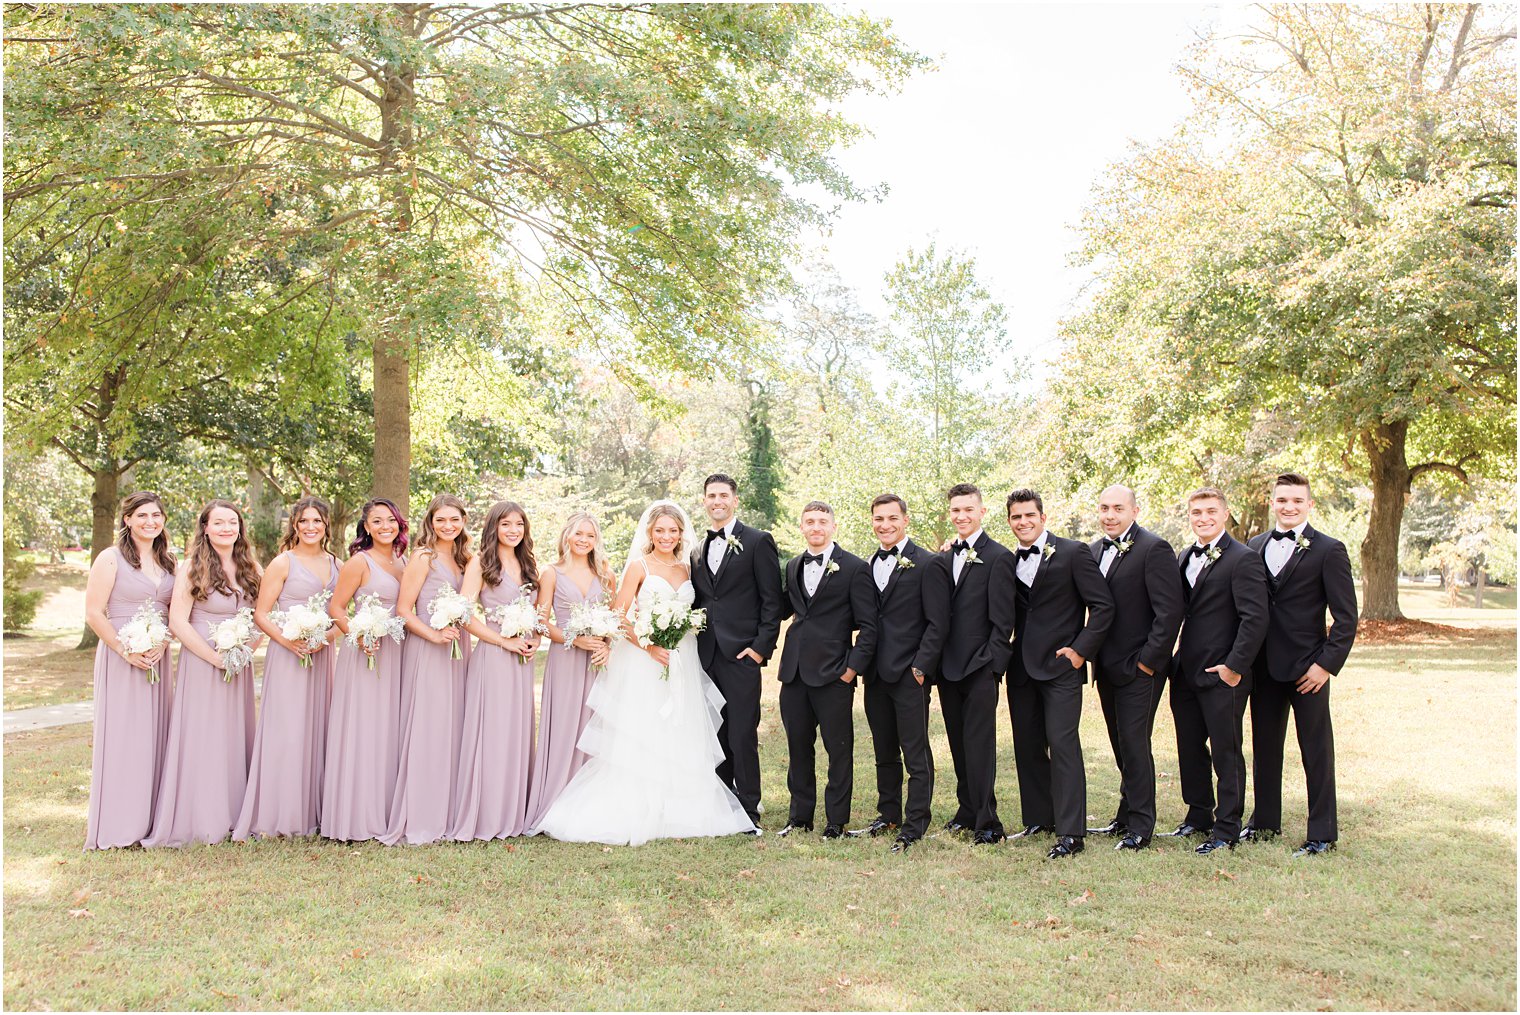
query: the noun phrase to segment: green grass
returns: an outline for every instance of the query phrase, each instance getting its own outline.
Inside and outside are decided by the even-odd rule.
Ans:
[[[1515,655],[1512,629],[1434,636],[1416,644],[1360,646],[1334,685],[1343,845],[1327,858],[1291,860],[1305,818],[1301,769],[1290,737],[1285,820],[1289,839],[1204,859],[1164,840],[1144,855],[1117,855],[1096,838],[1074,862],[1046,862],[1041,842],[976,849],[940,833],[902,858],[888,855],[884,841],[748,838],[655,843],[631,850],[536,841],[391,849],[303,840],[156,851],[81,853],[90,764],[87,726],[5,738],[5,1005],[10,1008],[653,1008],[657,1009],[1400,1008],[1515,1008]],[[1093,816],[1109,817],[1118,789],[1094,696],[1089,696],[1083,730]],[[785,812],[785,754],[771,681],[761,730],[768,828],[779,827]],[[1162,824],[1180,819],[1172,725],[1164,708],[1156,732]],[[875,796],[867,726],[857,713],[855,822],[870,818]],[[1006,706],[1002,706],[998,798],[1006,824],[1018,819]],[[948,816],[954,781],[936,714],[937,823]]]

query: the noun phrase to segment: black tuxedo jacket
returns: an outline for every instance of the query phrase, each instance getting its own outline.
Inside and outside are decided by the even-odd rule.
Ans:
[[[1332,674],[1338,674],[1347,659],[1355,637],[1358,620],[1358,609],[1348,552],[1343,543],[1306,525],[1302,534],[1309,542],[1308,548],[1296,549],[1275,578],[1265,566],[1265,550],[1271,538],[1267,532],[1254,537],[1248,545],[1262,556],[1270,603],[1270,618],[1259,666],[1276,681],[1296,682],[1315,662]],[[1328,606],[1333,623],[1326,633],[1325,614]]]
[[[1029,679],[1050,680],[1074,672],[1069,659],[1055,655],[1058,649],[1069,646],[1085,659],[1098,655],[1114,617],[1114,599],[1087,546],[1079,541],[1063,538],[1047,531],[1045,548],[1031,585],[1025,588],[1016,576],[1017,554],[1013,554],[1016,610],[1015,637],[1008,675],[1011,683],[1023,683]]]
[[[771,533],[735,522],[732,534],[744,546],[742,550],[727,548],[716,575],[707,570],[705,539],[699,539],[691,564],[696,606],[707,610],[707,626],[697,635],[702,666],[711,672],[713,659],[719,652],[725,660],[733,660],[744,648],[751,648],[765,660],[774,652],[783,616],[783,601],[779,555]]]
[[[912,563],[912,567],[895,566],[884,591],[876,592],[871,557],[865,561],[877,608],[876,648],[871,666],[862,673],[864,681],[894,683],[910,676],[915,667],[930,677],[936,673],[948,626],[949,612],[949,590],[944,572],[936,565],[934,554],[908,539],[899,556]]]
[[[947,550],[935,555],[935,565],[943,570],[937,583],[949,592],[949,621],[939,667],[939,679],[955,682],[985,672],[1000,677],[1006,672],[1011,655],[1015,617],[1014,556],[1007,547],[992,539],[984,531],[973,547],[981,563],[965,562],[959,583],[954,582],[953,551]]]
[[[1173,672],[1177,678],[1189,680],[1194,686],[1207,687],[1221,683],[1219,675],[1205,670],[1221,663],[1244,676],[1249,676],[1268,629],[1269,602],[1265,568],[1260,555],[1224,532],[1219,539],[1220,558],[1204,567],[1193,587],[1187,588],[1185,574],[1191,547],[1180,552],[1177,562],[1187,601]]]
[[[825,570],[813,597],[807,598],[801,572],[802,555],[790,559],[785,566],[786,593],[783,617],[793,617],[783,645],[778,677],[785,684],[799,679],[811,686],[824,686],[839,679],[848,667],[860,674],[871,666],[877,638],[876,588],[867,564],[835,543],[827,565],[838,564],[837,570]],[[858,630],[859,634],[852,642],[852,633]]]
[[[1128,551],[1115,557],[1105,578],[1115,601],[1116,615],[1101,649],[1092,659],[1093,678],[1113,686],[1126,686],[1140,674],[1138,664],[1142,663],[1158,675],[1166,676],[1185,610],[1186,588],[1171,544],[1135,523],[1129,531],[1134,543]],[[1101,562],[1103,550],[1101,538],[1089,544],[1095,564]]]

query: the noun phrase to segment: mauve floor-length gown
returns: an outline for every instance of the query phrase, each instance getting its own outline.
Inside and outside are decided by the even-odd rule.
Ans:
[[[568,645],[552,644],[549,649],[542,690],[538,737],[534,755],[529,790],[527,835],[537,834],[538,823],[586,760],[586,755],[576,746],[591,716],[587,701],[596,677],[589,652]],[[582,595],[575,582],[557,567],[553,606],[556,624],[562,627],[568,620],[575,605],[600,598],[604,594],[600,579],[594,579],[586,595]]]

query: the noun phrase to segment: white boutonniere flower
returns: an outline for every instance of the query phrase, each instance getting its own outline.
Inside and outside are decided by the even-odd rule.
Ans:
[[[742,553],[744,548],[741,540],[736,535],[728,534],[725,538],[725,542],[728,548],[736,553]]]
[[[1057,550],[1053,544],[1047,543],[1042,547],[1042,559],[1047,560],[1051,558]]]
[[[1122,556],[1132,549],[1134,542],[1133,536],[1132,538],[1117,541],[1113,544],[1116,550],[1116,556]]]
[[[981,564],[982,560],[973,547],[968,546],[965,552],[965,564]]]
[[[831,574],[839,572],[839,565],[837,561],[831,559],[827,563],[824,569],[826,573]]]
[[[916,566],[913,561],[905,556],[899,556],[896,566],[898,571],[910,569]]]
[[[1217,546],[1211,546],[1204,553],[1205,559],[1208,564],[1216,562],[1222,555],[1222,550]]]
[[[1295,541],[1295,553],[1307,550],[1311,545],[1312,541],[1304,535],[1300,534]]]

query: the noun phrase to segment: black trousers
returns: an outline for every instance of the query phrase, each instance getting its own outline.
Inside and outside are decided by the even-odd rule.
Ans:
[[[854,684],[837,680],[820,687],[810,686],[798,679],[781,685],[779,707],[789,751],[787,782],[790,794],[789,823],[795,825],[813,825],[816,806],[815,742],[820,732],[828,759],[828,771],[824,799],[825,823],[843,827],[849,823],[853,785],[853,706]]]
[[[996,811],[995,789],[996,771],[996,724],[999,681],[989,669],[956,681],[941,680],[937,684],[956,780],[957,809],[953,821],[978,831],[1002,835],[1004,830]]]
[[[933,759],[928,737],[929,685],[920,686],[910,674],[890,683],[877,679],[866,685],[864,706],[873,741],[878,798],[877,813],[882,819],[900,826],[903,835],[921,839],[929,825],[934,776]],[[908,776],[906,813],[903,807],[903,776],[905,768]]]
[[[1212,828],[1213,837],[1232,842],[1239,835],[1243,810],[1246,774],[1242,750],[1243,722],[1252,680],[1248,674],[1233,689],[1213,674],[1207,674],[1210,683],[1201,688],[1194,685],[1188,675],[1172,675],[1170,703],[1176,728],[1182,796],[1188,807],[1186,822],[1202,829]],[[1216,806],[1209,775],[1210,761],[1219,786]]]
[[[1120,798],[1115,817],[1117,823],[1145,839],[1154,835],[1156,820],[1156,784],[1152,739],[1155,715],[1165,687],[1165,677],[1156,675],[1148,676],[1141,672],[1128,685],[1116,686],[1105,680],[1098,680],[1096,685],[1114,758],[1120,774]]]
[[[718,778],[731,788],[749,817],[758,825],[761,796],[758,745],[761,681],[759,664],[747,658],[740,660],[728,659],[718,652],[708,673],[725,699],[718,736],[725,760],[716,768]]]
[[[1017,683],[1010,677],[1008,693],[1023,824],[1051,827],[1058,836],[1083,837],[1086,826],[1086,783],[1079,729],[1081,715],[1083,671],[1075,670],[1051,680],[1026,679]]]
[[[1334,841],[1338,838],[1334,765],[1334,744],[1329,701],[1332,680],[1317,693],[1298,693],[1293,683],[1281,682],[1264,675],[1258,679],[1249,696],[1253,730],[1253,780],[1255,807],[1250,822],[1255,827],[1281,830],[1284,751],[1288,714],[1292,712],[1305,770],[1308,799],[1308,839]]]

